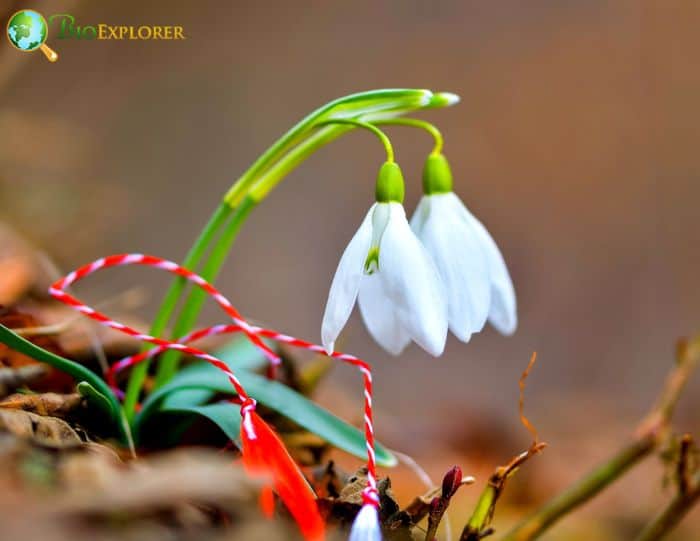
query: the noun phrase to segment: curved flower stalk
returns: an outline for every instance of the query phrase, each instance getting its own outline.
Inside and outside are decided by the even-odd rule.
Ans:
[[[470,213],[462,202],[452,191],[452,176],[448,162],[442,154],[432,154],[426,161],[423,182],[424,194],[411,220],[411,227],[430,254],[437,267],[447,292],[449,329],[462,341],[468,342],[472,334],[482,330],[487,320],[500,332],[507,335],[513,334],[517,326],[516,299],[512,282],[503,257],[494,240],[480,221]]]
[[[335,341],[346,323],[357,300],[365,324],[373,338],[386,350],[397,356],[412,340],[432,355],[439,356],[444,348],[447,331],[447,300],[438,272],[428,253],[409,227],[403,206],[404,182],[400,168],[393,160],[393,151],[386,138],[387,160],[379,171],[376,188],[376,201],[344,251],[332,282],[322,322],[322,342],[328,353],[333,351]]]

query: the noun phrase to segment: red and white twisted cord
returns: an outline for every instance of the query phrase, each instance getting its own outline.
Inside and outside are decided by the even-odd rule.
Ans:
[[[377,486],[372,407],[372,377],[370,364],[357,357],[339,352],[327,353],[323,347],[273,330],[251,325],[243,318],[226,297],[199,275],[173,262],[157,257],[140,254],[121,254],[101,258],[70,273],[52,285],[48,291],[53,297],[103,325],[124,333],[137,339],[158,346],[147,351],[122,359],[113,365],[107,375],[110,384],[116,389],[116,373],[165,351],[171,349],[200,358],[212,364],[226,374],[242,402],[241,411],[244,421],[244,427],[253,440],[255,436],[249,425],[249,413],[255,409],[255,401],[248,395],[238,379],[224,362],[209,354],[185,344],[205,337],[234,332],[243,332],[266,356],[273,366],[280,364],[280,357],[269,348],[259,337],[264,337],[296,347],[327,355],[358,368],[363,375],[364,387],[364,421],[367,456],[367,487],[363,493],[363,501],[378,508],[379,500]],[[217,325],[192,332],[175,342],[145,334],[109,318],[65,292],[65,288],[101,269],[126,265],[141,265],[160,269],[182,277],[199,287],[215,300],[233,321],[235,325]]]

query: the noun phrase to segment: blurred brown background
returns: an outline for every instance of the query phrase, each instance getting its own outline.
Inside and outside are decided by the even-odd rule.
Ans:
[[[509,264],[518,294],[520,327],[512,339],[488,330],[465,345],[450,338],[445,356],[434,360],[413,346],[402,358],[390,358],[371,342],[356,313],[347,327],[343,347],[376,363],[380,433],[389,443],[424,459],[434,475],[448,468],[448,459],[431,457],[431,447],[441,442],[464,459],[467,472],[474,442],[504,433],[514,442],[496,449],[491,466],[527,444],[527,436],[517,422],[517,380],[533,349],[540,359],[528,387],[528,413],[551,446],[538,467],[559,473],[541,489],[546,496],[617,447],[650,404],[672,360],[675,340],[700,329],[700,229],[698,225],[700,107],[699,45],[700,4],[694,1],[502,1],[231,2],[11,2],[4,12],[30,6],[46,14],[70,12],[80,24],[183,24],[186,42],[89,41],[48,39],[61,58],[51,65],[39,54],[19,54],[5,40],[0,50],[0,206],[2,219],[53,255],[65,270],[111,252],[138,250],[180,260],[224,191],[257,155],[302,115],[336,96],[378,87],[420,87],[457,92],[463,99],[459,106],[426,115],[443,129],[459,195],[493,233]],[[382,159],[381,148],[367,134],[353,134],[319,153],[290,177],[249,220],[218,283],[244,313],[294,335],[318,340],[327,290],[341,252],[372,201],[374,175]],[[151,315],[168,280],[156,273],[127,271],[94,278],[80,288],[85,298],[95,301],[139,281],[154,292],[142,316]],[[420,169],[431,142],[422,133],[391,131],[407,180],[407,209],[411,212],[420,194]],[[680,406],[678,426],[699,433],[697,380]],[[642,496],[619,490],[637,510],[652,509],[661,490],[655,469]],[[206,314],[210,322],[219,317],[213,309]],[[353,377],[339,369],[337,380]]]

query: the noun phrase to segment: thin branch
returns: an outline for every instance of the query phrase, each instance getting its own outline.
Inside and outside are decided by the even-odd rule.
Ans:
[[[505,487],[507,480],[529,459],[542,451],[548,445],[544,442],[538,443],[534,441],[530,448],[524,452],[512,458],[510,462],[504,466],[499,466],[491,476],[477,503],[476,507],[469,521],[465,527],[460,537],[460,541],[477,541],[493,533],[489,526],[493,518],[497,502]]]
[[[693,506],[700,501],[700,472],[694,476],[691,484],[685,493],[679,491],[677,495],[663,511],[647,525],[636,539],[636,541],[655,541],[663,538],[674,529]]]
[[[691,483],[690,455],[693,442],[691,434],[684,434],[681,439],[677,469],[677,475],[680,495],[685,495],[690,491]]]
[[[562,493],[553,498],[520,523],[504,537],[501,541],[528,541],[536,538],[561,518],[574,509],[592,498],[657,448],[665,433],[676,405],[690,377],[700,360],[700,336],[692,341],[681,345],[678,350],[676,364],[669,374],[654,406],[636,431],[634,440],[611,458],[578,481]]]
[[[529,374],[536,361],[537,353],[533,352],[530,360],[519,381],[519,414],[521,422],[532,435],[534,444],[538,442],[538,434],[536,429],[534,426],[524,414],[524,394],[526,385],[526,381]]]
[[[536,352],[533,353],[527,367],[522,374],[519,380],[519,416],[522,423],[532,436],[533,441],[529,449],[512,458],[509,463],[504,466],[499,466],[491,476],[478,501],[474,511],[460,537],[460,541],[478,541],[492,534],[493,530],[490,526],[494,515],[497,502],[505,487],[507,481],[518,469],[522,465],[533,456],[540,453],[547,445],[543,442],[539,443],[537,430],[524,414],[524,393],[526,385],[526,380],[536,360]]]

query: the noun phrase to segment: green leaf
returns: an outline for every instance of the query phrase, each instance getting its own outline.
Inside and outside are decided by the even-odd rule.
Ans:
[[[216,394],[214,391],[204,388],[185,388],[183,389],[176,390],[166,395],[159,406],[159,410],[165,410],[169,408],[177,408],[183,406],[188,406],[205,404],[207,402]]]
[[[57,369],[70,375],[78,382],[83,384],[81,393],[88,393],[84,395],[100,402],[100,409],[109,415],[120,430],[123,441],[128,442],[130,438],[128,428],[124,425],[121,413],[121,406],[109,387],[98,375],[85,367],[75,362],[57,355],[38,346],[20,336],[5,326],[0,324],[0,341],[12,349],[25,354],[38,361],[43,362]],[[109,408],[106,407],[105,402],[109,403]]]
[[[200,415],[208,419],[218,426],[228,438],[240,446],[240,429],[241,421],[240,408],[238,405],[228,402],[222,402],[198,406],[179,401],[175,403],[171,402],[162,404],[160,411],[163,412],[193,414]],[[171,394],[180,394],[177,392]]]
[[[299,425],[324,439],[333,445],[360,458],[366,457],[364,436],[362,432],[295,391],[281,383],[244,371],[238,371],[237,376],[250,395],[263,405],[292,420]],[[172,393],[181,393],[185,390],[206,389],[212,393],[236,394],[224,373],[217,371],[210,373],[180,373],[169,383],[158,389],[147,398],[136,421],[136,433],[147,418],[162,407],[162,402]],[[396,465],[397,460],[382,444],[376,444],[377,464],[388,467]],[[199,407],[201,404],[185,404],[189,396],[180,394],[176,399],[171,398],[166,407]]]
[[[235,373],[241,370],[255,371],[264,368],[268,362],[262,351],[245,336],[239,336],[218,349],[212,352],[214,356],[225,362],[230,369]],[[178,404],[199,405],[204,404],[216,394],[206,389],[186,389],[170,393],[165,400],[164,405],[171,399]],[[179,370],[176,379],[185,378],[197,375],[205,375],[220,374],[220,370],[207,362],[195,362]],[[262,340],[269,346],[275,350],[276,344],[268,340]]]
[[[111,417],[118,417],[118,412],[113,411],[113,406],[109,399],[102,393],[96,389],[88,381],[82,381],[77,384],[77,390],[80,395],[86,398],[89,403],[95,406]]]
[[[245,336],[240,336],[235,338],[220,348],[213,351],[212,355],[225,362],[232,371],[247,370],[252,372],[264,368],[267,364],[267,360],[262,351]],[[210,364],[205,362],[195,362],[180,370],[177,377],[183,374],[208,373],[220,373],[218,369]],[[271,349],[276,349],[276,344],[268,340],[263,340]]]

